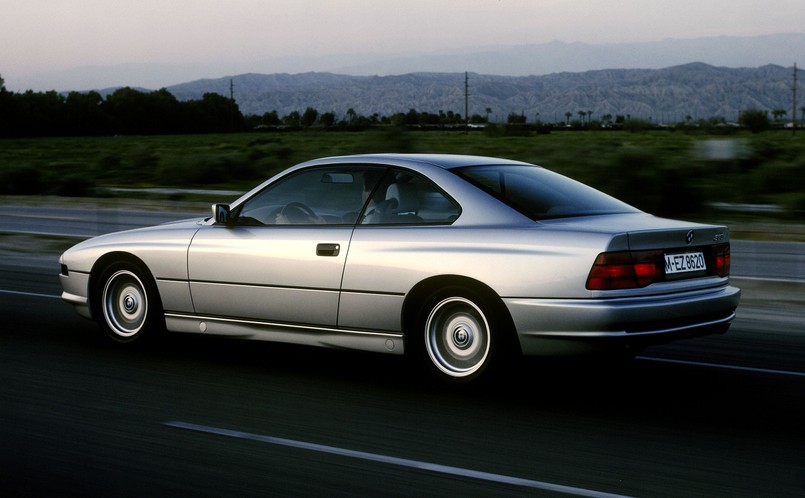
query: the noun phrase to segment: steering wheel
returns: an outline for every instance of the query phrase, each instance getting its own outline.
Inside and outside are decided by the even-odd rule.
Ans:
[[[303,203],[299,202],[292,202],[287,204],[282,208],[277,216],[277,223],[280,223],[280,220],[285,220],[286,223],[293,224],[304,224],[317,223],[320,218],[310,207]]]

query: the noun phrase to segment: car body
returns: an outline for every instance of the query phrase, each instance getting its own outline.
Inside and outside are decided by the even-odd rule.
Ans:
[[[729,232],[726,227],[658,218],[542,167],[506,159],[456,155],[374,154],[319,159],[297,165],[269,179],[230,205],[213,205],[213,216],[99,236],[72,247],[61,256],[62,297],[85,317],[94,318],[117,343],[135,342],[160,330],[195,333],[412,355],[440,378],[457,381],[475,381],[511,355],[557,355],[640,348],[653,343],[726,331],[738,305],[741,291],[729,284]]]

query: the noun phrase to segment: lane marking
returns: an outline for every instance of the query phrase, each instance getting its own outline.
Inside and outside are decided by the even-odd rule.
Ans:
[[[789,278],[756,277],[746,276],[731,275],[730,278],[732,279],[764,282],[787,283],[801,284],[805,283],[805,279]]]
[[[678,364],[722,369],[743,371],[759,373],[771,374],[788,376],[805,377],[805,372],[800,372],[779,370],[750,367],[712,363],[681,360],[673,359],[638,356],[634,359],[645,361],[650,361],[674,364]]]
[[[74,216],[62,216],[42,215],[30,214],[8,213],[0,213],[7,218],[39,219],[61,221],[83,221],[83,218]]]
[[[46,294],[36,293],[21,291],[16,291],[0,289],[0,294],[6,294],[26,296],[33,297],[50,298],[61,299],[61,295],[52,295]]]
[[[377,454],[281,438],[200,425],[179,421],[163,422],[163,425],[174,428],[239,439],[243,439],[293,448],[387,464],[461,477],[465,477],[498,483],[534,489],[587,497],[606,498],[623,497],[624,495],[605,493],[586,489],[543,482],[484,472]]]
[[[7,229],[0,228],[0,234],[17,235],[47,236],[69,238],[84,239],[98,236],[101,233],[90,234],[72,233],[48,231],[25,230]]]

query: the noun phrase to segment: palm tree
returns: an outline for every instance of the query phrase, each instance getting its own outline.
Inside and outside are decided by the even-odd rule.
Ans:
[[[569,124],[569,121],[573,114],[571,114],[573,113],[568,111],[568,112],[565,113],[566,120],[566,124]]]

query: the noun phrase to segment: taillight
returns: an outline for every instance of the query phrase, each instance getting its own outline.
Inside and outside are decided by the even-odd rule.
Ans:
[[[730,244],[723,244],[714,247],[713,251],[715,266],[715,273],[720,277],[727,277],[730,273]]]
[[[605,290],[639,288],[663,280],[664,274],[663,251],[624,251],[620,252],[602,253],[597,257],[589,275],[586,286],[590,290]]]

